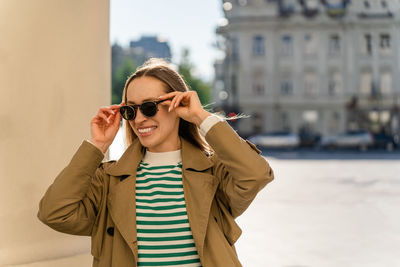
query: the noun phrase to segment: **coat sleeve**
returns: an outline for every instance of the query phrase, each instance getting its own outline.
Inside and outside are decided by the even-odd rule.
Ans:
[[[207,133],[205,137],[206,140],[215,152],[213,157],[214,165],[214,175],[219,178],[220,183],[217,191],[216,196],[226,207],[230,212],[233,218],[236,218],[244,212],[255,198],[258,192],[274,179],[274,173],[267,161],[260,155],[261,151],[253,144],[247,140],[242,139],[225,120],[214,125]]]
[[[90,235],[96,218],[97,212],[103,200],[104,182],[103,161],[104,155],[98,148],[84,140],[70,162],[58,175],[49,187],[39,203],[39,210],[37,216],[42,222],[55,230],[65,233],[79,235]]]

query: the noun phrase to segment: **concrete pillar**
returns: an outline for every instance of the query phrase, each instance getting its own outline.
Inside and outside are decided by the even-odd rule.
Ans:
[[[0,121],[0,175],[1,183],[0,192],[1,228],[0,249],[0,266],[11,264],[15,265],[54,258],[58,258],[85,253],[90,257],[90,238],[65,235],[54,231],[41,223],[36,217],[39,200],[56,176],[69,161],[76,150],[83,140],[90,137],[90,121],[99,107],[110,103],[110,54],[109,31],[109,0],[92,1],[48,0],[22,1],[0,0],[0,88],[1,92]],[[66,264],[70,266],[88,266],[83,264]],[[49,266],[43,263],[39,266]]]

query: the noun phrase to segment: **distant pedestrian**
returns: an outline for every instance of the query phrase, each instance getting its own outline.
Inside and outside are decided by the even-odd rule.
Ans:
[[[70,234],[91,236],[92,244],[93,266],[109,267],[150,266],[186,266],[225,267],[242,266],[238,259],[234,244],[242,233],[235,221],[248,207],[261,189],[275,177],[268,163],[253,144],[237,135],[224,118],[203,109],[196,92],[190,91],[181,76],[164,61],[152,58],[127,79],[121,104],[101,107],[91,122],[91,140],[84,140],[68,165],[61,171],[40,202],[38,216],[40,220],[55,230]],[[118,161],[102,162],[105,153],[115,138],[122,118],[128,148]]]

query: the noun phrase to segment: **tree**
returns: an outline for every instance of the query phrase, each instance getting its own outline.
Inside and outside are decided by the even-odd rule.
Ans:
[[[111,52],[112,66],[111,65],[112,73],[112,77],[113,77],[116,71],[122,64],[125,57],[124,54],[125,54],[124,50],[125,49],[118,44],[119,43],[114,43],[111,48]]]
[[[194,76],[193,74],[194,66],[190,61],[190,52],[187,48],[182,51],[182,55],[181,60],[178,66],[178,71],[183,77],[185,81],[188,85],[190,90],[195,90],[197,93],[202,104],[203,105],[207,105],[210,103],[211,87],[209,84]]]
[[[126,80],[136,69],[137,67],[136,63],[129,57],[125,57],[123,61],[122,65],[117,68],[112,78],[112,104],[119,104],[122,100],[122,95]]]

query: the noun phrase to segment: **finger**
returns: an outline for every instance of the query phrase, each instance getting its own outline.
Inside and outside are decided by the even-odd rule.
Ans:
[[[108,106],[110,108],[115,107],[119,107],[122,103],[118,104],[116,104]]]
[[[178,106],[182,103],[183,104],[186,97],[190,97],[189,93],[187,92],[183,93],[181,95],[177,96],[175,101],[174,104],[173,108],[175,108],[180,107]]]
[[[113,105],[110,107],[114,107],[119,108],[124,105],[125,105],[125,102],[123,101],[119,104]]]
[[[117,113],[113,119],[114,119],[113,124],[113,126],[117,127],[118,126],[119,126],[121,118],[121,117],[120,113]]]
[[[107,122],[108,120],[109,119],[105,116],[106,115],[102,113],[98,113],[98,117],[103,119],[103,120]]]
[[[106,111],[110,111],[108,112],[114,115],[117,113],[119,113],[119,109],[123,106],[117,105],[115,106],[117,107],[112,107],[111,109],[111,106],[109,110]]]
[[[171,111],[174,107],[176,100],[177,96],[175,96],[172,100],[169,107],[169,111]]]
[[[175,95],[181,92],[179,91],[175,91],[171,92],[162,94],[164,95],[159,96],[159,98],[167,98]]]
[[[101,110],[103,111],[103,112],[114,115],[116,113],[116,109],[115,112],[111,107],[107,107]]]
[[[110,111],[111,110],[103,109],[104,108],[100,109],[98,115],[102,118],[108,123],[109,123],[109,119],[110,115],[109,117],[108,114],[112,114]],[[107,114],[105,113],[109,113]]]
[[[103,122],[103,119],[97,116],[96,116],[92,119],[92,123],[96,123],[97,124]]]
[[[178,107],[182,100],[184,98],[188,96],[188,94],[182,94],[178,96],[177,97],[177,98],[174,105],[174,108]]]
[[[177,100],[179,96],[184,95],[182,94],[186,94],[183,92],[178,92],[178,94],[176,94],[172,101],[171,106],[171,108],[174,108]]]
[[[180,93],[182,92],[176,91],[173,92],[167,93],[158,97],[161,101],[161,99],[166,99],[171,98]]]
[[[123,105],[121,104],[117,105],[112,105],[108,108],[113,109],[118,109]]]
[[[115,113],[110,115],[109,117],[108,115],[108,119],[112,122],[117,119],[119,118],[117,117],[121,116],[120,113],[120,112],[115,112]]]
[[[170,105],[172,101],[170,100],[166,100],[168,101],[161,102],[160,105],[170,106],[168,105]]]

